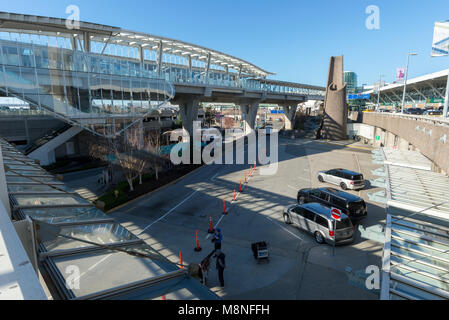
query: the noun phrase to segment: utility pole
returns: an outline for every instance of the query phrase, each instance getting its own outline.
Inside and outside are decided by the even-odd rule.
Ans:
[[[449,72],[448,75],[446,90],[444,106],[443,111],[443,118],[447,119],[448,115],[449,96]]]
[[[384,75],[380,74],[379,82],[378,91],[377,109],[376,111],[378,112],[380,108],[380,93],[381,89],[382,77],[384,77]]]
[[[414,53],[410,53],[409,51],[407,58],[406,75],[404,85],[403,97],[402,101],[401,114],[405,113],[404,112],[405,102],[406,92],[408,77],[409,62],[410,56],[414,56],[418,54]]]

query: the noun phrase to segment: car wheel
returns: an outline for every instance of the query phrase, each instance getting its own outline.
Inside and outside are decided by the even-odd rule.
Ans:
[[[315,235],[315,239],[318,244],[323,244],[324,242],[324,238],[320,232],[315,232],[314,237]]]
[[[303,204],[305,204],[305,198],[302,196],[301,196],[298,201],[298,203],[302,205]]]
[[[348,189],[345,183],[342,182],[340,185],[340,186],[343,190],[347,190]]]
[[[319,182],[323,183],[324,181],[323,177],[320,175],[318,178]]]
[[[287,224],[292,224],[292,223],[288,214],[284,214],[284,222]]]

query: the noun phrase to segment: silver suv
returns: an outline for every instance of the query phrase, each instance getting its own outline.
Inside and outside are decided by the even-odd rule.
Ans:
[[[333,184],[338,185],[344,190],[357,190],[365,188],[365,183],[364,176],[360,173],[354,172],[349,170],[341,169],[333,169],[326,171],[320,171],[318,174],[318,180],[321,182],[327,182]]]
[[[336,230],[334,230],[334,221],[331,216],[331,208],[318,203],[309,203],[307,204],[290,206],[284,209],[284,219],[285,223],[295,225],[304,230],[314,235],[316,242],[322,244],[325,242],[332,245],[334,244],[339,245],[353,242],[354,228],[352,223],[348,216],[342,213],[341,221],[336,221]]]

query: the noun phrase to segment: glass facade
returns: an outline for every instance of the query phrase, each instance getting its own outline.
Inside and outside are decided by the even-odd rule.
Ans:
[[[357,93],[357,88],[358,84],[357,75],[356,73],[350,71],[346,71],[345,73],[344,71],[344,81],[347,85],[347,94],[353,94]]]
[[[152,109],[170,100],[174,95],[174,89],[171,84],[157,75],[151,66],[109,56],[67,49],[0,40],[0,87],[7,95],[19,98],[39,109],[43,109],[67,120],[75,122],[88,130],[92,130],[91,125],[104,126],[113,123],[119,131],[125,128],[152,111]],[[121,119],[115,123],[116,118]]]
[[[325,96],[323,90],[285,84],[269,84],[254,78],[250,75],[203,67],[191,67],[181,64],[163,63],[160,70],[156,61],[146,60],[142,63],[136,59],[93,53],[87,53],[83,51],[4,40],[0,40],[0,86],[8,95],[20,98],[41,110],[49,111],[80,122],[84,119],[108,118],[122,116],[132,117],[146,114],[159,105],[170,100],[174,95],[173,84],[195,84],[222,87],[242,88],[246,90],[273,93]]]

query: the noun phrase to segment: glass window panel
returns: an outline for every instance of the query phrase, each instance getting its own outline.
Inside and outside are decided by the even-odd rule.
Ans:
[[[61,183],[53,178],[31,178],[33,179],[17,176],[7,176],[6,178],[7,182],[13,182],[18,183],[22,182],[29,183],[37,183],[41,182],[50,183],[54,182]]]
[[[413,268],[414,269],[433,275],[440,277],[444,279],[449,280],[449,275],[447,270],[442,270],[418,261],[414,259],[407,259],[393,255],[391,258],[392,262],[399,263],[404,266]]]
[[[204,286],[199,283],[200,282],[188,276],[182,276],[164,281],[156,285],[152,285],[139,289],[130,291],[106,299],[121,300],[161,300],[163,295],[168,300],[213,300],[217,299],[217,296]]]
[[[10,169],[14,171],[7,171],[6,175],[9,176],[18,176],[19,174],[27,176],[45,175],[47,176],[49,175],[45,172],[41,171],[28,171],[24,170],[14,169]]]
[[[395,246],[391,248],[393,249],[391,250],[397,250],[399,251],[397,252],[402,252],[398,250],[405,250],[403,251],[408,252],[404,249],[400,249],[396,246],[401,246],[405,248],[407,248],[435,256],[437,256],[444,259],[449,260],[449,253],[445,254],[431,248],[425,247],[418,245],[413,244],[409,242],[407,242],[401,239],[394,238],[393,237],[391,241]]]
[[[90,208],[45,208],[41,209],[37,208],[29,209],[20,209],[24,214],[32,217],[39,220],[49,223],[67,223],[87,221],[89,220],[104,219],[109,217],[101,211],[94,207]]]
[[[440,289],[447,290],[447,282],[444,282],[422,274],[414,272],[400,266],[391,266],[391,271],[406,277],[412,280],[426,284]]]
[[[3,49],[3,53],[6,64],[11,65],[17,66],[19,65],[19,61],[18,50],[16,46],[8,45],[4,45],[2,49]]]
[[[10,164],[7,166],[13,170],[33,170],[35,172],[46,172],[46,171],[41,169],[37,167],[28,166],[15,164]]]
[[[35,196],[15,195],[14,197],[17,202],[20,206],[28,206],[51,205],[68,205],[85,204],[89,204],[88,201],[79,197],[67,196],[69,195],[63,196]]]
[[[80,274],[83,275],[79,278],[80,284],[79,289],[73,289],[72,291],[76,297],[80,297],[89,294],[112,288],[130,283],[163,275],[179,269],[175,265],[156,260],[135,257],[121,252],[106,250],[103,251],[52,258],[53,261],[63,277],[70,277],[65,271],[68,266],[75,265],[80,269]],[[146,245],[126,246],[128,250],[145,250]]]
[[[418,299],[431,300],[443,300],[442,298],[438,296],[419,289],[393,280],[391,280],[390,283],[390,288],[397,290],[399,292],[401,292]]]
[[[411,258],[412,259],[418,259],[423,261],[449,270],[449,259],[448,261],[440,260],[444,259],[444,255],[439,254],[435,254],[435,258],[414,252],[399,248],[395,246],[392,247],[392,252],[400,254]]]
[[[433,247],[445,251],[449,254],[449,245],[447,245],[440,243],[424,239],[419,235],[421,234],[413,234],[413,235],[400,232],[397,231],[400,229],[395,226],[392,230],[392,235],[400,237],[404,239],[408,240]]]
[[[8,189],[11,193],[24,192],[37,192],[35,193],[44,192],[57,192],[59,191],[46,185],[10,185],[9,184]],[[63,185],[58,186],[58,189],[63,189],[63,190],[71,192],[70,188]]]
[[[108,244],[134,240],[138,240],[138,238],[120,225],[113,223],[106,223],[102,224],[93,224],[65,227],[61,228],[61,235],[69,236],[96,243],[103,244]],[[78,241],[60,237],[43,243],[47,251],[64,250],[78,248],[90,247],[92,245]]]

